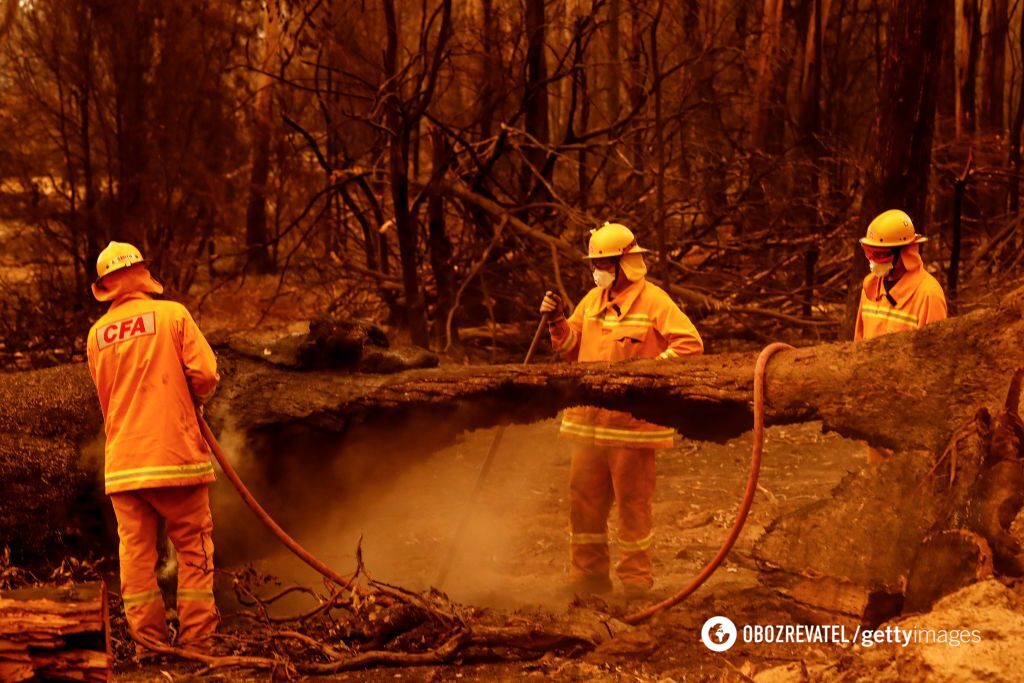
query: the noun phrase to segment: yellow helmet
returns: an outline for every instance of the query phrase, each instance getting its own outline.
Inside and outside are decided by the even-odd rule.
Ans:
[[[633,232],[621,224],[605,222],[600,228],[591,231],[587,259],[594,259],[618,256],[628,254],[645,253],[649,251],[638,246]]]
[[[141,253],[136,247],[130,244],[112,241],[101,252],[98,257],[96,267],[98,277],[97,282],[107,275],[121,269],[145,262]]]
[[[869,225],[865,237],[858,240],[862,245],[879,248],[898,247],[927,241],[926,237],[917,234],[909,215],[900,210],[892,209],[879,214]]]

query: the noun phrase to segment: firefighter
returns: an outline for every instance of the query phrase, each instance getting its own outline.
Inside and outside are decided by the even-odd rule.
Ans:
[[[195,410],[211,397],[219,380],[214,353],[184,305],[152,298],[164,289],[151,275],[140,251],[131,244],[112,242],[99,254],[93,293],[97,300],[111,303],[107,312],[91,327],[87,342],[88,366],[98,393],[105,424],[105,487],[117,519],[122,599],[129,624],[139,635],[165,645],[169,640],[164,604],[156,577],[158,523],[162,519],[178,557],[177,611],[179,620],[178,645],[203,647],[220,619],[214,602],[212,522],[207,485],[215,479],[209,451],[199,429]]]
[[[647,596],[653,582],[649,549],[652,543],[652,497],[655,484],[655,450],[673,446],[675,430],[636,419],[627,413],[589,406],[566,409],[559,434],[573,443],[570,471],[570,588],[577,593],[601,593],[611,591],[607,520],[613,501],[618,507],[618,560],[616,571],[628,599]],[[585,362],[642,359],[673,359],[704,351],[698,331],[665,291],[645,279],[644,249],[639,247],[633,233],[624,225],[608,223],[591,232],[588,253],[595,284],[566,321],[559,296],[547,291],[540,310],[549,314],[549,331],[555,351],[569,361]]]
[[[854,340],[859,341],[897,332],[915,329],[947,317],[946,300],[940,284],[924,267],[918,245],[926,241],[926,237],[917,234],[910,217],[901,210],[889,210],[880,214],[869,224],[866,236],[859,241],[869,262],[870,272],[863,281],[856,321]],[[868,462],[877,463],[884,459],[883,452],[868,447]]]

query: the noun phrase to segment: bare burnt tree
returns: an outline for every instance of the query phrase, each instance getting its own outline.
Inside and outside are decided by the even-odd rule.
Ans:
[[[522,338],[541,291],[554,288],[576,301],[589,281],[580,257],[589,231],[606,220],[625,222],[658,254],[650,274],[681,302],[710,338],[835,337],[865,263],[849,246],[875,211],[902,205],[935,236],[929,258],[948,260],[955,200],[960,197],[958,285],[966,306],[987,273],[1024,268],[1012,246],[1019,243],[1020,115],[1019,13],[1005,0],[926,3],[874,0],[622,0],[421,2],[314,0],[121,3],[41,0],[2,5],[4,82],[0,82],[0,219],[18,226],[7,241],[41,255],[32,278],[88,316],[92,260],[108,239],[136,240],[175,292],[206,306],[230,283],[258,292],[259,325],[298,293],[334,314],[379,318],[422,344],[452,336],[454,353]],[[6,316],[12,338],[42,340],[15,315]],[[972,150],[975,169],[959,193],[954,182]],[[32,290],[17,285],[6,298],[28,307]],[[909,28],[908,12],[928,28]],[[926,112],[934,99],[939,123]]]
[[[271,7],[264,14],[259,64],[255,81],[256,91],[251,112],[252,130],[252,145],[249,196],[246,212],[246,244],[253,267],[258,272],[268,272],[273,266],[269,247],[267,218],[267,184],[269,179],[271,158],[271,136],[274,130],[274,74],[280,49],[280,19],[276,10]]]
[[[442,0],[434,16],[441,14],[436,41],[431,51],[423,53],[423,67],[412,75],[412,89],[410,93],[404,92],[405,79],[400,72],[399,55],[401,48],[396,7],[393,0],[384,0],[387,42],[384,57],[384,72],[385,82],[382,88],[384,116],[384,123],[390,135],[389,170],[392,200],[401,259],[407,321],[413,343],[426,347],[429,343],[425,306],[418,271],[417,239],[419,231],[416,216],[410,211],[409,156],[411,139],[434,95],[440,68],[445,58],[446,45],[451,31],[451,0]]]
[[[1006,54],[1009,23],[1008,0],[989,0],[986,16],[983,57],[984,72],[981,120],[984,129],[1001,133],[1004,127],[1004,119],[1006,72]]]
[[[961,35],[958,46],[957,134],[973,132],[976,126],[977,118],[976,96],[978,63],[981,46],[981,0],[961,0]]]

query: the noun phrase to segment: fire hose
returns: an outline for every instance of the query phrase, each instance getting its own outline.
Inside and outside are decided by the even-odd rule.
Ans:
[[[753,400],[753,433],[751,462],[745,492],[732,527],[716,554],[693,580],[669,598],[627,615],[623,620],[628,624],[635,625],[648,619],[658,612],[675,606],[698,589],[717,569],[729,553],[742,530],[753,502],[757,487],[762,458],[764,437],[765,391],[765,378],[768,361],[776,352],[794,348],[788,344],[776,342],[769,345],[760,352],[755,365]]]
[[[765,402],[765,378],[768,361],[776,352],[794,348],[786,343],[772,343],[760,352],[755,365],[753,400],[753,438],[751,462],[745,492],[732,527],[716,554],[693,580],[669,598],[627,615],[623,620],[629,624],[641,623],[661,611],[677,605],[706,582],[722,563],[739,537],[752,505],[756,491],[763,451]],[[313,569],[343,589],[351,588],[355,576],[343,577],[303,547],[293,538],[271,517],[250,492],[224,453],[201,412],[197,410],[196,415],[203,436],[211,448],[226,477],[252,511],[286,547]],[[488,470],[496,447],[494,443],[474,490],[474,499]],[[543,319],[525,361],[529,363],[546,320]],[[448,556],[442,576],[446,575],[452,559]]]
[[[345,577],[339,574],[303,547],[293,538],[271,517],[250,492],[224,453],[201,412],[197,410],[196,415],[203,436],[212,450],[226,477],[259,520],[291,551],[308,565],[326,578],[337,584],[342,590],[351,587],[354,576]]]

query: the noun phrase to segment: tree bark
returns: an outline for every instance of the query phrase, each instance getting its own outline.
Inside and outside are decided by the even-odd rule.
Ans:
[[[605,103],[607,122],[611,123],[618,119],[621,109],[621,93],[622,81],[621,56],[621,30],[622,0],[610,0],[609,4],[607,48],[608,52],[608,62],[606,68]]]
[[[753,110],[750,128],[752,151],[749,157],[747,176],[748,188],[746,192],[747,205],[736,222],[736,232],[740,234],[769,225],[774,218],[770,209],[772,195],[785,191],[782,183],[775,181],[777,174],[772,173],[772,166],[784,150],[787,114],[786,97],[790,58],[784,45],[785,28],[784,21],[786,3],[782,0],[763,0],[757,60],[754,65],[752,103]]]
[[[757,53],[759,60],[755,68],[756,78],[754,89],[755,110],[753,132],[753,144],[755,148],[770,154],[781,151],[784,128],[783,113],[784,87],[780,87],[781,58],[779,54],[781,49],[784,4],[782,0],[764,0],[761,28],[760,45]]]
[[[992,132],[1001,133],[1004,129],[1004,97],[1006,73],[1006,47],[1009,25],[1007,0],[989,0],[986,18],[986,28],[984,40],[984,91],[981,100],[983,104],[982,119],[982,127]]]
[[[479,112],[481,138],[486,139],[491,136],[496,112],[498,92],[501,86],[502,60],[497,26],[498,22],[493,0],[482,0],[483,25],[482,30],[482,46],[480,62],[482,88],[479,100]]]
[[[953,181],[954,192],[952,226],[952,241],[949,265],[947,274],[948,306],[949,314],[954,316],[957,310],[958,287],[961,257],[962,241],[962,224],[963,202],[969,180],[973,171],[973,153],[969,152],[967,161],[962,174]]]
[[[86,275],[91,274],[88,265],[94,255],[98,255],[102,241],[96,215],[97,196],[92,148],[91,101],[94,96],[94,78],[93,53],[95,49],[94,38],[94,24],[91,8],[83,2],[79,17],[79,67],[81,71],[82,84],[78,92],[78,99],[81,121],[80,135],[82,152],[82,167],[85,199],[85,227],[84,260],[86,264]]]
[[[632,411],[640,416],[676,428],[691,438],[725,440],[749,431],[754,354],[736,353],[688,357],[674,363],[655,362],[453,366],[388,375],[291,372],[224,352],[222,356],[224,383],[208,409],[214,420],[230,415],[243,431],[304,422],[339,432],[352,421],[393,418],[410,412],[440,410],[452,416],[452,431],[548,418],[567,405],[585,403]],[[1024,338],[1024,290],[1018,290],[997,309],[977,311],[914,331],[861,342],[816,345],[782,353],[769,365],[767,418],[770,425],[822,419],[826,428],[888,448],[933,449],[944,443],[959,423],[971,416],[978,405],[1000,405],[1009,374],[1024,361],[1021,342]],[[80,445],[98,434],[102,421],[85,364],[71,364],[7,375],[0,411],[0,433]],[[9,440],[1,452],[10,459],[18,457]],[[876,369],[882,365],[890,369],[880,377]]]
[[[1016,109],[1010,133],[1009,149],[1009,160],[1013,170],[1009,182],[1009,209],[1011,213],[1016,213],[1020,206],[1020,177],[1022,166],[1021,146],[1022,142],[1022,129],[1024,129],[1024,75],[1018,79],[1020,82]],[[1021,22],[1018,39],[1019,49],[1024,50],[1024,22]]]
[[[665,209],[665,180],[666,166],[662,110],[663,87],[660,58],[658,48],[658,31],[664,7],[664,0],[660,0],[650,30],[651,56],[651,66],[654,84],[654,134],[655,138],[654,142],[657,167],[656,174],[655,211],[657,245],[659,256],[658,267],[659,275],[667,287],[671,287],[671,271],[669,263]]]
[[[631,111],[637,111],[644,105],[646,76],[642,66],[643,50],[643,33],[642,29],[643,17],[641,10],[642,0],[629,0],[630,20],[630,44],[626,59],[629,65],[629,81],[627,89]],[[637,196],[643,191],[643,177],[647,165],[642,130],[636,130],[634,125],[634,129],[630,131],[631,145],[632,168],[627,183]]]
[[[426,318],[426,310],[417,267],[417,221],[410,211],[408,165],[411,129],[412,124],[404,112],[398,72],[398,53],[400,49],[397,17],[394,0],[384,0],[387,38],[384,69],[387,82],[388,98],[386,119],[391,136],[389,143],[389,172],[395,225],[398,238],[405,300],[406,321],[413,343],[429,349],[429,336]]]
[[[572,85],[574,98],[578,98],[579,106],[578,124],[570,120],[566,137],[574,139],[577,133],[584,135],[587,133],[590,121],[591,99],[586,49],[583,36],[584,27],[594,21],[594,16],[577,18],[573,35],[574,51],[573,76]],[[578,189],[577,202],[581,210],[586,211],[589,204],[589,191],[590,185],[587,150],[585,146],[580,146],[577,155],[577,183]]]
[[[812,0],[805,42],[799,114],[799,144],[803,158],[803,164],[797,168],[797,192],[804,195],[806,199],[795,207],[796,222],[809,234],[818,234],[821,224],[818,205],[820,177],[820,161],[824,150],[820,142],[821,124],[821,84],[824,37],[824,32],[830,9],[830,0]],[[803,280],[804,292],[803,314],[808,317],[812,316],[816,266],[819,255],[818,244],[813,244],[805,251]]]
[[[427,209],[430,261],[437,292],[437,303],[434,316],[437,336],[442,339],[444,335],[444,325],[454,300],[454,281],[452,263],[452,245],[446,231],[444,194],[436,187],[430,192]],[[443,131],[435,128],[431,134],[433,159],[432,168],[433,179],[438,182],[442,180],[447,166],[450,162],[451,156]],[[457,339],[457,327],[454,333]]]
[[[959,64],[958,60],[957,27],[957,15],[954,2],[954,9],[945,13],[944,18],[945,22],[941,30],[944,37],[941,53],[940,62],[939,89],[937,101],[937,113],[955,127],[956,121],[959,96],[958,86]]]
[[[795,596],[815,596],[815,607],[843,611],[829,587],[831,581],[840,581],[848,588],[843,593],[873,593],[890,599],[875,601],[875,615],[857,614],[870,627],[905,610],[927,610],[934,601],[960,588],[998,573],[1016,578],[1024,575],[1024,551],[1011,526],[1024,505],[1024,425],[1018,415],[1024,367],[998,384],[1009,387],[1001,410],[984,405],[952,435],[945,448],[927,451],[901,450],[882,462],[853,471],[826,498],[777,519],[755,546],[754,554],[764,572],[762,579]]]
[[[544,147],[550,142],[548,90],[547,81],[548,75],[545,51],[546,20],[545,13],[545,0],[526,0],[524,17],[527,46],[526,62],[527,76],[524,95],[525,123],[526,132],[530,139],[525,141],[525,162],[535,170],[524,169],[522,179],[524,196],[536,195],[538,190],[542,196],[547,196],[546,190],[541,189],[543,185],[536,180],[534,172],[550,177],[546,164],[548,153]]]
[[[271,75],[275,68],[275,56],[279,50],[279,23],[275,14],[277,10],[271,5],[265,9],[262,49],[261,71],[256,78],[256,95],[252,115],[252,145],[249,196],[246,215],[246,244],[249,260],[256,272],[265,273],[272,270],[273,265],[268,245],[267,216],[267,183],[270,169],[271,129],[273,118],[273,80]]]
[[[249,430],[304,422],[340,432],[349,422],[375,417],[392,420],[399,412],[439,410],[466,414],[452,423],[453,430],[549,418],[566,405],[585,403],[626,410],[676,428],[692,438],[726,440],[749,430],[754,355],[741,353],[689,357],[676,363],[651,362],[472,366],[452,366],[385,376],[285,371],[224,352],[222,359],[226,381],[209,408],[212,417],[232,415],[240,429]],[[1003,308],[976,312],[912,332],[863,342],[816,345],[782,353],[773,362],[768,376],[769,424],[824,419],[826,428],[885,447],[933,449],[945,441],[957,424],[1000,393],[1004,375],[1024,360],[1019,347],[1024,331],[1016,299]],[[80,443],[97,434],[101,419],[85,365],[75,364],[12,374],[5,379],[12,399],[0,409],[3,432]],[[870,368],[890,367],[882,379]],[[9,441],[3,453],[14,457]]]
[[[327,429],[340,429],[351,420],[392,419],[394,410],[440,410],[450,417],[453,429],[551,417],[564,406],[583,403],[627,410],[698,439],[729,439],[750,430],[753,354],[723,354],[685,358],[676,364],[647,361],[617,364],[593,363],[522,366],[468,366],[409,372],[391,376],[319,376],[312,391],[309,375],[278,372],[241,362],[230,386],[226,386],[211,409],[229,411],[244,429],[309,420]],[[936,450],[980,406],[1001,404],[1009,376],[1024,360],[1020,345],[1024,334],[1024,290],[1017,290],[1000,309],[975,312],[912,332],[863,342],[819,345],[786,352],[773,359],[767,381],[769,423],[823,420],[825,428],[887,448]],[[889,369],[881,382],[876,369],[883,366]]]
[[[111,36],[110,48],[113,53],[113,63],[116,118],[117,170],[117,215],[114,224],[118,226],[121,239],[133,243],[146,253],[149,224],[145,180],[149,164],[149,152],[146,74],[151,61],[154,16],[152,10],[140,0],[119,4],[110,18],[110,24],[106,27]]]
[[[607,61],[603,72],[605,76],[605,114],[606,124],[611,124],[619,119],[622,107],[623,74],[622,69],[622,0],[610,0],[608,6]],[[617,165],[608,161],[614,156],[614,151],[610,148],[604,151],[604,161],[598,165],[604,169],[603,178],[604,192],[606,196],[617,186]]]
[[[958,75],[956,136],[973,132],[976,126],[977,113],[976,106],[976,92],[977,70],[981,39],[981,23],[980,0],[962,0],[961,15],[962,20],[961,37],[958,48]]]

